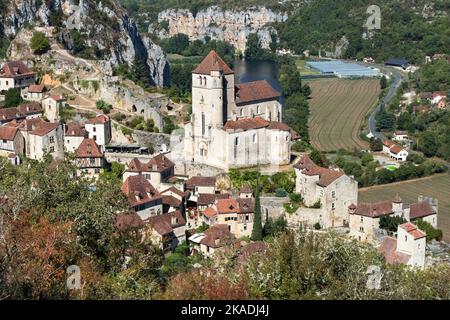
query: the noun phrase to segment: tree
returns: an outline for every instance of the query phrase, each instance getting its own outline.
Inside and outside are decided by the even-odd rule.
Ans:
[[[5,93],[5,104],[4,102],[5,107],[14,107],[20,104],[22,101],[20,90],[19,88],[10,88],[12,89],[8,89]]]
[[[44,33],[40,32],[34,32],[30,42],[30,46],[34,53],[40,55],[47,52],[50,48],[50,45],[48,40]]]
[[[251,239],[254,241],[258,241],[262,240],[263,236],[262,231],[262,219],[261,215],[260,196],[260,190],[258,185],[255,189],[255,203],[253,227]]]
[[[329,162],[325,155],[319,151],[315,149],[310,153],[310,155],[309,156],[312,161],[319,166],[324,167],[328,167],[329,163]]]
[[[97,109],[102,110],[104,114],[109,114],[111,111],[112,107],[113,106],[109,104],[102,100],[98,100],[96,103],[96,105]]]
[[[309,140],[308,121],[310,113],[309,106],[307,101],[304,96],[299,94],[295,94],[287,98],[284,109],[284,113],[283,118],[285,123],[286,123],[293,129],[298,133],[302,140],[308,142]]]
[[[382,90],[386,88],[387,86],[387,80],[385,76],[383,75],[380,80],[380,86]]]
[[[370,143],[370,147],[371,151],[378,152],[383,150],[383,142],[379,139],[375,138],[371,138]]]
[[[421,219],[418,219],[415,223],[420,230],[424,231],[427,235],[427,241],[435,240],[440,241],[442,240],[443,234],[442,230],[434,228],[430,223]]]
[[[399,216],[383,216],[380,218],[379,227],[382,229],[384,229],[391,232],[397,232],[398,225],[400,225],[406,222],[406,221],[403,217]]]

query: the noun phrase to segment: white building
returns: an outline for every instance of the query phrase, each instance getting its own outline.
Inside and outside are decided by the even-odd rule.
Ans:
[[[29,153],[28,158],[36,160],[42,160],[45,153],[50,154],[53,158],[58,159],[64,159],[63,129],[63,127],[57,123],[51,123],[42,121],[36,125],[32,131],[28,132],[28,140],[27,144],[29,147]]]
[[[40,102],[44,99],[45,87],[44,85],[38,85],[32,84],[27,87],[22,89],[21,92],[21,96],[23,100],[28,101]]]
[[[391,141],[387,140],[386,139],[383,143],[383,152],[387,155],[392,159],[403,162],[407,160],[407,157],[409,153],[406,149],[395,143]]]
[[[394,134],[393,140],[396,141],[402,142],[407,141],[409,141],[409,137],[407,132],[403,131],[395,131]]]
[[[353,204],[349,206],[350,224],[350,236],[360,241],[372,243],[376,237],[376,232],[380,227],[380,219],[384,216],[396,216],[403,217],[406,221],[411,222],[421,219],[429,223],[435,228],[437,228],[438,202],[434,199],[421,196],[418,197],[418,202],[405,207],[401,198],[397,195],[393,200],[384,201],[375,203],[361,203],[357,205]]]
[[[425,268],[425,262],[426,238],[426,233],[413,224],[409,222],[398,226],[397,238],[389,237],[385,237],[378,249],[385,257],[386,262],[393,264],[394,263],[401,263],[420,268]]]
[[[62,107],[63,109],[63,104],[65,100],[62,96],[58,95],[54,95],[46,97],[42,101],[42,105],[44,110],[44,114],[47,119],[51,122],[58,122],[60,119],[60,111]]]
[[[105,115],[99,115],[85,122],[85,128],[88,133],[89,138],[94,140],[101,147],[104,152],[106,146],[111,140],[111,121],[109,117]]]
[[[304,204],[308,207],[313,207],[318,204],[320,204],[322,219],[321,224],[323,228],[335,227],[347,225],[349,221],[348,210],[348,206],[356,201],[358,196],[358,184],[356,180],[344,174],[341,170],[324,168],[317,165],[305,154],[294,167],[296,175],[296,192],[302,196]]]
[[[162,196],[150,182],[142,175],[137,175],[133,176],[129,176],[122,185],[121,190],[128,198],[131,209],[135,211],[140,216],[142,220],[145,220],[152,216],[158,215],[162,214],[163,210],[162,200]]]
[[[65,126],[64,147],[66,152],[73,153],[74,153],[83,141],[84,139],[88,137],[88,135],[85,129],[83,124],[76,122],[71,122],[66,124]]]
[[[22,88],[27,87],[31,84],[35,84],[36,80],[36,76],[34,72],[26,66],[24,62],[18,61],[13,62],[8,62],[3,64],[0,68],[0,93],[15,88]]]
[[[187,162],[205,164],[227,170],[231,168],[244,167],[262,164],[282,165],[290,162],[290,148],[292,139],[297,138],[297,134],[285,124],[281,123],[281,105],[278,100],[280,95],[265,81],[260,81],[235,85],[234,73],[215,52],[213,50],[192,73],[192,111],[191,120],[185,127],[184,155]]]

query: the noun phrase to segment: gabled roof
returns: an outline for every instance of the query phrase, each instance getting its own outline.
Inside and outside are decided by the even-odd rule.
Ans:
[[[85,138],[81,143],[79,146],[75,151],[75,157],[78,158],[99,158],[103,157],[103,153],[100,149],[95,140]]]
[[[264,119],[260,117],[255,117],[253,118],[246,118],[235,120],[230,120],[226,122],[224,126],[224,130],[244,130],[244,131],[256,129],[264,128],[269,126],[269,122]]]
[[[19,129],[16,127],[0,126],[0,140],[2,140],[13,141],[15,138]]]
[[[59,127],[59,123],[55,123],[45,122],[44,121],[38,124],[37,124],[36,128],[31,131],[30,134],[38,136],[44,136],[48,134]]]
[[[423,202],[414,203],[410,205],[410,219],[416,219],[425,217],[431,215],[436,214],[435,210],[432,207],[427,201],[421,201]]]
[[[344,175],[345,174],[341,170],[337,170],[326,168],[321,167],[317,165],[310,159],[308,155],[304,155],[294,166],[294,168],[299,169],[301,173],[309,176],[319,176],[319,180],[316,184],[322,187],[326,187]]]
[[[95,117],[86,121],[86,124],[104,124],[110,121],[110,118],[108,116],[104,115],[99,115]]]
[[[239,204],[236,199],[231,198],[229,199],[218,199],[216,203],[217,212],[220,214],[234,213],[238,213],[240,211]]]
[[[17,107],[18,111],[26,115],[37,114],[41,113],[42,112],[42,108],[40,104],[36,102],[31,102],[33,103],[22,104],[18,106]]]
[[[126,230],[131,229],[140,228],[144,226],[144,224],[142,220],[139,215],[135,212],[127,212],[125,213],[121,213],[117,214],[114,218],[114,223],[116,227],[120,230]]]
[[[421,238],[426,237],[426,233],[422,231],[415,225],[409,222],[406,222],[398,227],[404,230],[409,234],[416,240]]]
[[[239,205],[239,213],[254,213],[255,206],[254,199],[252,198],[238,198],[237,201]]]
[[[186,188],[192,190],[197,186],[207,186],[214,187],[216,182],[216,178],[214,177],[198,176],[194,176],[185,181]]]
[[[143,176],[139,174],[135,176],[129,176],[122,185],[121,190],[128,198],[131,205],[134,206],[156,200],[161,198],[161,195],[151,183]]]
[[[212,50],[204,59],[193,71],[193,73],[198,74],[210,75],[212,71],[219,71],[224,72],[222,73],[226,75],[230,74],[234,74],[233,70],[226,64],[214,50]]]
[[[22,131],[32,131],[34,130],[40,125],[45,122],[39,117],[37,117],[35,118],[22,120],[18,126],[18,128]]]
[[[27,66],[21,61],[14,61],[10,62],[6,62],[0,69],[0,77],[16,77],[24,75],[34,75],[34,72]]]
[[[24,118],[27,116],[26,115],[18,111],[17,107],[12,107],[10,108],[5,108],[1,109],[0,107],[0,121],[11,121],[11,120]]]
[[[43,93],[45,90],[45,85],[33,85],[33,84],[28,86],[27,91],[30,93]]]
[[[356,209],[354,214],[373,218],[377,218],[382,216],[389,215],[394,213],[393,210],[392,201],[387,200],[389,201],[385,201],[376,203],[361,203],[357,205]]]
[[[397,239],[392,237],[384,237],[383,241],[378,249],[379,252],[383,254],[386,260],[386,262],[392,264],[397,263],[401,263],[406,264],[410,260],[411,256],[407,254],[400,252],[397,251]]]
[[[67,136],[80,137],[87,137],[87,132],[84,127],[84,126],[85,125],[75,121],[73,122],[68,123],[67,122],[65,135]]]
[[[188,191],[183,192],[174,186],[171,187],[161,192],[163,194],[170,192],[171,192],[181,197],[185,197],[189,196],[190,192]]]
[[[207,218],[211,218],[217,215],[217,211],[213,207],[210,207],[206,208],[203,212],[203,216],[204,214]]]
[[[177,208],[181,207],[182,203],[182,201],[170,195],[162,195],[162,202],[165,206],[166,205]]]
[[[140,172],[138,173],[147,172],[162,172],[175,166],[175,165],[172,161],[162,154],[160,154],[150,159],[148,163],[141,162],[139,159],[135,158],[129,162],[127,167],[127,171],[132,172]]]
[[[212,226],[204,232],[205,237],[199,242],[204,245],[209,247],[216,248],[222,247],[232,243],[236,240],[231,233],[227,224],[217,224]]]
[[[236,101],[237,105],[250,103],[255,101],[276,100],[282,95],[277,91],[265,80],[261,80],[245,83],[237,84],[235,89]]]
[[[186,222],[182,215],[178,210],[174,212],[155,216],[150,217],[147,221],[152,228],[161,235],[166,235],[171,233],[175,230],[173,229],[184,226]]]

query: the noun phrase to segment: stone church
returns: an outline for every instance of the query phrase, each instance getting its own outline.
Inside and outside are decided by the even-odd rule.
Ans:
[[[219,57],[215,51],[211,51],[208,55],[192,73],[192,110],[191,121],[185,125],[184,154],[185,160],[192,163],[203,164],[227,170],[232,168],[247,167],[258,165],[281,165],[290,163],[290,149],[292,141],[298,138],[298,134],[282,122],[282,106],[279,101],[280,95],[266,80],[239,84],[235,84],[235,76],[233,70]]]

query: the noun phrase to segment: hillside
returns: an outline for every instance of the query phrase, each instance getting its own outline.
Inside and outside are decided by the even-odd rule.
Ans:
[[[288,20],[262,19],[266,24],[273,27],[278,31],[279,47],[289,48],[300,54],[306,49],[316,54],[319,50],[330,56],[348,58],[371,56],[380,62],[390,57],[405,57],[417,63],[421,63],[426,55],[437,53],[449,53],[450,43],[450,17],[447,13],[450,9],[450,2],[443,0],[409,0],[405,1],[389,0],[383,1],[349,0],[335,1],[331,0],[291,1],[263,1],[257,0],[235,1],[218,1],[202,0],[180,1],[173,0],[169,1],[121,0],[132,16],[138,20],[139,27],[142,31],[152,33],[155,38],[168,36],[160,29],[165,29],[171,35],[177,32],[186,32],[192,38],[196,36],[201,39],[216,32],[208,25],[192,26],[192,21],[181,26],[172,10],[182,11],[184,16],[187,9],[195,18],[199,13],[210,11],[209,15],[220,15],[225,11],[231,12],[232,19],[237,18],[244,10],[251,10],[249,17],[261,21],[260,16],[266,16],[263,12],[267,10],[279,14],[288,14]],[[369,16],[365,11],[372,3],[381,7],[381,30],[368,32],[364,26]],[[232,43],[238,43],[242,37],[242,33],[231,32]],[[226,40],[226,32],[222,35],[218,32],[219,40]],[[228,27],[219,22],[217,26],[219,30]],[[245,34],[256,31],[248,29]],[[176,20],[171,25],[170,17]],[[215,27],[216,21],[211,22]],[[260,36],[264,42],[264,35]],[[191,29],[197,29],[194,33]]]
[[[133,65],[140,64],[149,77],[149,82],[158,86],[162,86],[168,83],[168,65],[163,51],[149,39],[138,32],[136,25],[117,1],[111,0],[106,1],[80,0],[78,5],[72,5],[73,1],[44,1],[22,0],[14,1],[0,0],[0,55],[5,57],[9,44],[22,29],[29,28],[44,27],[46,32],[67,48],[72,54],[86,59],[109,60],[114,65],[124,64]]]

